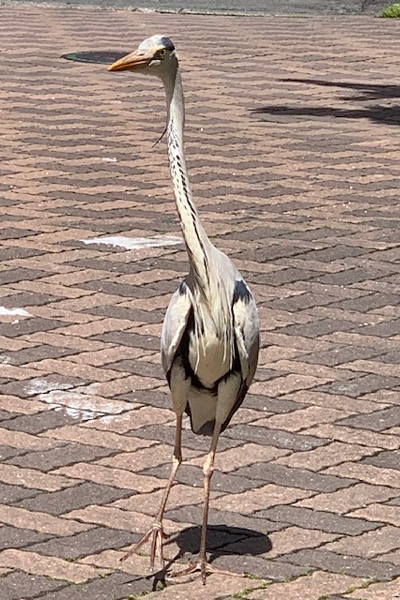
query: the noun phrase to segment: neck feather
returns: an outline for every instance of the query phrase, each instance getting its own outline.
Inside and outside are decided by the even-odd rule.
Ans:
[[[209,288],[210,260],[210,252],[212,245],[201,223],[193,198],[186,165],[183,139],[185,114],[184,107],[184,98],[180,73],[178,68],[174,78],[169,77],[164,80],[164,85],[166,90],[168,114],[167,135],[170,170],[181,227],[187,250],[192,273],[195,280],[205,292]]]

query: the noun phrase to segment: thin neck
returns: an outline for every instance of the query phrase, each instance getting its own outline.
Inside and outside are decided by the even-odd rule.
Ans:
[[[209,287],[209,254],[211,243],[201,223],[193,198],[186,165],[183,139],[185,112],[182,85],[179,69],[177,68],[174,78],[169,77],[164,79],[164,84],[166,92],[168,115],[167,135],[170,170],[174,188],[175,198],[183,236],[185,241],[192,273],[196,281],[205,292]]]

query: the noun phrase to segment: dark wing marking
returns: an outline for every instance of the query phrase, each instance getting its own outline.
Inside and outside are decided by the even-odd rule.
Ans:
[[[243,279],[239,279],[241,280],[236,280],[233,296],[233,302],[232,300],[233,305],[237,303],[240,300],[247,304],[252,300],[252,296],[246,284]]]

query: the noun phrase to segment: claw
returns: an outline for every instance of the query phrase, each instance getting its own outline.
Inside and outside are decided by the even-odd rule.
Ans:
[[[200,575],[203,585],[207,584],[206,583],[206,579],[207,573],[211,573],[229,576],[245,577],[245,573],[236,573],[223,570],[217,568],[212,566],[206,561],[201,559],[195,562],[190,562],[188,566],[184,569],[170,573],[167,578],[168,579],[176,578],[188,575],[197,571],[200,571]]]
[[[140,540],[133,546],[133,548],[120,558],[120,562],[123,562],[139,550],[141,546],[147,542],[151,538],[150,567],[153,571],[156,556],[158,556],[161,567],[164,567],[163,544],[162,540],[168,539],[169,536],[164,532],[162,523],[156,521]]]

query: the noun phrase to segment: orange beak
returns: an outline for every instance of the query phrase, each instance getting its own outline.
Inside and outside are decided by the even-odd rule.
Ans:
[[[111,71],[134,70],[141,67],[147,66],[153,57],[153,54],[141,52],[136,50],[121,58],[109,66],[107,70]]]

